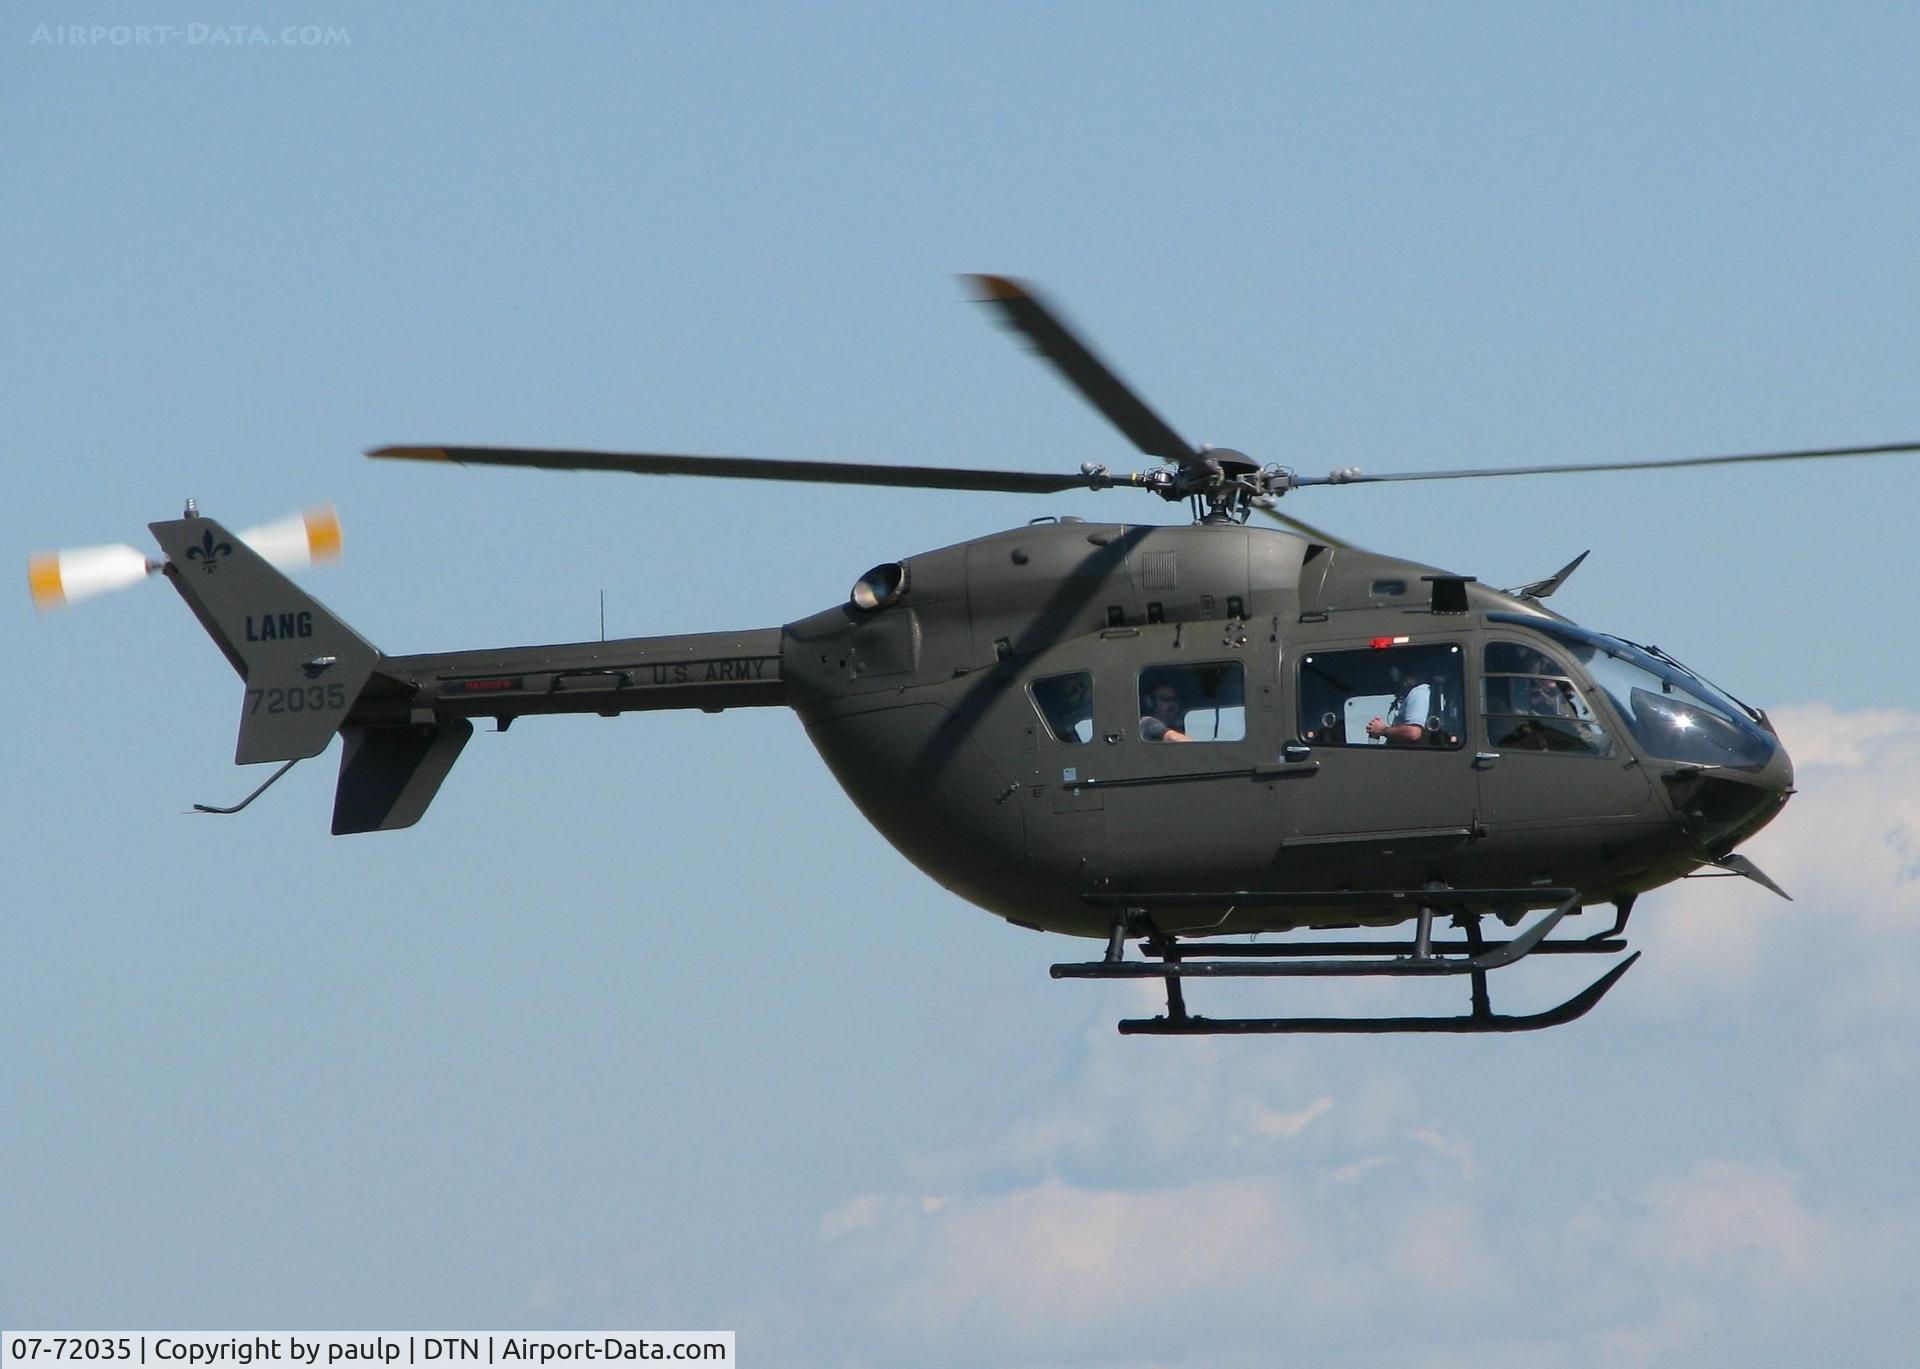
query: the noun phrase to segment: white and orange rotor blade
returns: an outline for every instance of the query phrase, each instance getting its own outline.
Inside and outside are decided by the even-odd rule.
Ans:
[[[33,554],[29,559],[29,589],[36,607],[44,611],[136,584],[163,567],[131,545],[121,544]],[[321,506],[240,532],[237,536],[260,556],[283,571],[296,571],[339,558],[342,544],[340,521],[332,506]]]
[[[341,528],[337,514],[331,506],[319,506],[291,516],[239,532],[238,537],[266,560],[283,571],[298,571],[318,563],[337,559],[341,553]]]
[[[45,612],[76,601],[138,584],[160,566],[132,545],[120,544],[35,554],[29,558],[29,587],[35,606]]]

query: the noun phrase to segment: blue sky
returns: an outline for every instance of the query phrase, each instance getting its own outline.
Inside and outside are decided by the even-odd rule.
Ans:
[[[302,767],[242,818],[185,816],[257,782],[229,764],[239,685],[161,585],[40,618],[21,592],[1,611],[10,743],[0,754],[11,877],[0,959],[0,1325],[723,1328],[750,1364],[1019,1366],[1528,1365],[1907,1363],[1920,1195],[1910,1162],[1920,1061],[1919,706],[1906,565],[1920,460],[1301,492],[1289,508],[1355,539],[1507,586],[1594,553],[1554,604],[1586,624],[1662,645],[1777,716],[1803,791],[1749,851],[1798,901],[1725,880],[1647,897],[1633,929],[1648,955],[1598,1012],[1572,1028],[1511,1041],[1123,1041],[1124,988],[1049,982],[1045,966],[1081,948],[1010,928],[944,894],[870,832],[782,711],[535,721],[475,740],[418,829],[346,840],[326,835],[332,761]],[[1167,511],[1115,492],[1035,500],[384,466],[357,454],[383,441],[532,443],[1053,470],[1131,459],[1103,422],[965,301],[956,271],[1032,277],[1184,433],[1313,472],[1600,460],[1920,439],[1914,15],[1905,7],[1167,6],[198,6],[17,7],[0,30],[0,246],[8,263],[0,359],[7,552],[144,538],[188,496],[234,527],[330,499],[346,521],[347,559],[308,585],[390,652],[561,640],[621,634],[774,626],[837,602],[866,566],[1053,513],[1150,520]],[[194,28],[335,26],[342,43],[213,43]],[[72,23],[169,25],[169,42],[35,41]],[[1543,1004],[1561,984],[1550,967],[1514,972]]]

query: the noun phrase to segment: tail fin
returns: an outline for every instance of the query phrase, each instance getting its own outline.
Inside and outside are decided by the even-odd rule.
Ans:
[[[366,726],[350,723],[342,729],[344,746],[331,830],[336,835],[403,828],[418,822],[474,730],[470,721],[456,717],[431,725],[395,726]]]
[[[324,750],[371,677],[380,652],[211,518],[191,517],[149,525],[167,556],[164,572],[246,684],[235,759],[238,764],[306,758]]]

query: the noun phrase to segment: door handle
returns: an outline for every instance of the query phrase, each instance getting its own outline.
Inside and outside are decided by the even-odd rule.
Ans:
[[[1500,759],[1502,753],[1491,751],[1482,751],[1476,753],[1474,758],[1476,765],[1489,764]]]

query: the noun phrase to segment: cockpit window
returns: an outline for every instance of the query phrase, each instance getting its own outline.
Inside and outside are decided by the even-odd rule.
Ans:
[[[1647,753],[1661,760],[1755,770],[1767,764],[1778,744],[1738,703],[1668,660],[1625,641],[1562,622],[1489,613],[1489,621],[1517,622],[1555,637],[1571,651],[1579,665],[1612,702]]]
[[[1138,679],[1141,711],[1139,736],[1146,741],[1236,742],[1244,739],[1246,730],[1243,664],[1236,661],[1173,665],[1158,665],[1142,670]]]
[[[1489,744],[1496,749],[1593,756],[1611,755],[1611,742],[1564,666],[1536,648],[1519,643],[1494,642],[1485,647],[1482,699]]]
[[[1054,740],[1072,744],[1083,744],[1091,741],[1093,733],[1093,688],[1091,675],[1086,672],[1074,672],[1035,679],[1029,687],[1032,699]]]
[[[1494,642],[1487,645],[1483,667],[1490,674],[1538,675],[1547,676],[1565,675],[1567,671],[1543,652],[1529,645],[1511,642]]]
[[[1442,645],[1394,645],[1356,650],[1316,652],[1301,658],[1299,724],[1301,739],[1312,745],[1454,748],[1464,744],[1464,673],[1460,646]]]

